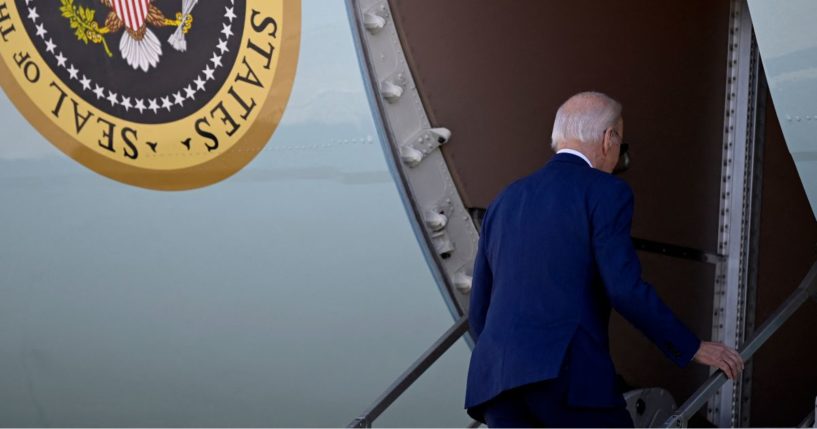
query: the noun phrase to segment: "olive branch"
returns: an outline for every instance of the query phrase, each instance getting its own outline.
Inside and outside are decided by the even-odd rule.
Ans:
[[[108,29],[104,27],[100,28],[97,22],[94,21],[95,11],[94,9],[81,6],[77,6],[73,4],[73,0],[60,0],[62,4],[60,8],[62,16],[68,19],[71,27],[75,32],[77,39],[87,44],[90,42],[103,45],[106,53],[111,58],[112,54],[105,40],[104,35],[108,33]]]

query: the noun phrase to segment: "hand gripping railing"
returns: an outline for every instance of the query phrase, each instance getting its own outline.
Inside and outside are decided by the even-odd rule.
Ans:
[[[348,425],[349,428],[370,428],[374,420],[401,395],[440,357],[468,330],[468,316],[463,316],[450,328],[428,349],[396,380],[386,390],[370,407]]]
[[[741,357],[745,361],[751,358],[754,354],[810,297],[817,301],[817,262],[815,262],[799,286],[794,292],[762,326],[746,344],[740,352]],[[718,370],[664,423],[663,427],[686,427],[688,421],[718,390],[728,380],[722,370]]]

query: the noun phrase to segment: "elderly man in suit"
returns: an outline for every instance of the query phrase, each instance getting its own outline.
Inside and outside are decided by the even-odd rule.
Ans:
[[[643,333],[673,362],[682,367],[692,361],[722,369],[732,379],[744,368],[739,354],[724,344],[700,341],[660,299],[653,288],[642,280],[639,261],[632,244],[630,233],[634,197],[627,183],[611,174],[618,161],[623,132],[622,105],[602,93],[586,92],[571,97],[557,111],[552,136],[552,147],[558,152],[543,168],[511,184],[490,204],[484,216],[475,264],[469,311],[470,329],[475,342],[468,373],[465,406],[472,417],[493,427],[632,427],[609,351],[608,324],[611,306]]]

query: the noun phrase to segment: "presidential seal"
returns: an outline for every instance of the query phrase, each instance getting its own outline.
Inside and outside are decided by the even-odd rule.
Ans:
[[[239,171],[264,147],[280,121],[293,85],[300,40],[300,0],[0,0],[0,84],[19,110],[58,149],[90,169],[121,182],[152,189],[181,190],[211,185]]]

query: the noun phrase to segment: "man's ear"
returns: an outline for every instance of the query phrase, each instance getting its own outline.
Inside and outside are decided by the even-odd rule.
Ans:
[[[608,128],[604,130],[602,145],[602,152],[606,157],[607,153],[612,149],[613,129],[612,128]]]

